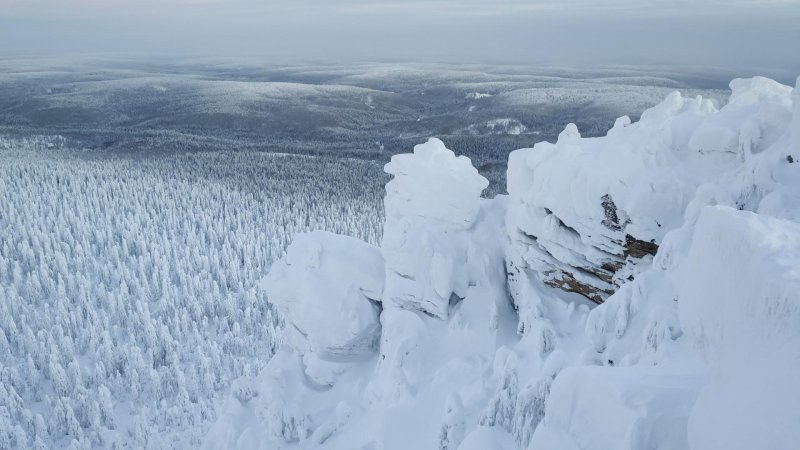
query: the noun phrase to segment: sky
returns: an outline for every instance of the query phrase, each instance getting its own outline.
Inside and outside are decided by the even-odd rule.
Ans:
[[[753,68],[764,67],[800,72],[800,0],[429,0],[290,0],[0,0],[0,57],[104,54],[170,55],[264,57],[280,62],[309,61],[353,62],[358,61],[407,61],[467,63],[649,64],[700,65]]]

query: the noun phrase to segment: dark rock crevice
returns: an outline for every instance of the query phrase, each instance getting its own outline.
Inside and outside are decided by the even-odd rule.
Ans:
[[[657,254],[658,246],[654,241],[641,240],[624,231],[631,222],[626,213],[619,210],[610,195],[606,194],[600,199],[605,217],[600,224],[614,233],[599,243],[608,242],[608,248],[601,249],[595,242],[588,245],[608,256],[607,260],[599,263],[591,261],[581,256],[577,249],[566,248],[578,257],[569,262],[563,261],[553,254],[539,238],[518,229],[519,234],[518,239],[522,245],[536,248],[537,253],[541,253],[543,262],[553,267],[545,271],[537,270],[537,275],[544,284],[565,291],[579,294],[596,303],[601,303],[609,296],[624,282],[632,280],[632,276],[626,271],[626,275],[617,275],[623,268],[638,264],[641,259]],[[578,230],[566,224],[558,217],[558,225],[568,233],[578,237],[582,236]],[[549,208],[544,209],[549,214],[553,214]],[[589,239],[580,239],[588,244]]]
[[[628,234],[626,234],[625,241],[624,254],[626,258],[630,258],[641,259],[648,255],[654,256],[657,252],[659,246],[653,241],[647,241],[639,240]]]

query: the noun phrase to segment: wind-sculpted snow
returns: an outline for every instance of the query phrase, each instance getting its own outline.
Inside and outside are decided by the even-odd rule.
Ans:
[[[772,147],[784,136],[792,114],[791,88],[761,77],[748,80],[733,80],[730,102],[718,110],[712,102],[701,98],[685,98],[675,91],[658,105],[644,112],[639,122],[633,123],[626,117],[620,118],[605,137],[583,139],[574,125],[568,125],[555,143],[539,143],[534,148],[515,151],[510,155],[508,177],[509,207],[507,221],[514,256],[509,261],[509,273],[518,278],[535,277],[549,285],[580,294],[600,303],[648,264],[667,232],[680,226],[686,209],[701,184],[735,171],[756,155]],[[752,208],[771,181],[761,178],[749,180],[751,190],[732,193],[738,206]],[[763,163],[747,163],[756,171],[771,170]],[[518,307],[524,310],[530,309],[521,298]]]
[[[414,153],[396,156],[384,169],[394,177],[386,188],[386,219],[380,248],[328,233],[302,234],[266,277],[267,298],[279,309],[287,325],[274,357],[257,371],[239,371],[204,442],[206,448],[445,449],[639,449],[796,448],[800,389],[792,377],[798,370],[800,291],[800,164],[796,162],[800,114],[797,91],[763,78],[733,81],[731,100],[719,109],[712,101],[671,94],[635,123],[622,116],[604,138],[582,138],[575,124],[566,126],[557,141],[514,152],[509,159],[508,196],[480,199],[486,183],[466,158],[458,158],[437,139],[415,147]],[[68,369],[52,367],[54,391],[70,390]],[[97,416],[106,421],[109,394],[98,387]],[[64,423],[76,423],[64,409]]]
[[[391,162],[386,165],[384,170],[395,177],[386,186],[387,194],[385,199],[386,213],[390,221],[397,217],[419,217],[467,228],[474,222],[479,209],[480,192],[488,186],[488,182],[472,165],[469,159],[463,156],[457,156],[438,139],[431,139],[426,143],[415,146],[413,154],[402,154],[393,156]]]
[[[286,257],[274,263],[268,275],[262,283],[262,287],[287,322],[285,338],[296,353],[303,356],[307,375],[320,384],[331,384],[336,371],[345,368],[340,363],[377,352],[377,340],[380,335],[379,308],[371,302],[379,301],[383,288],[384,268],[383,259],[378,249],[357,239],[320,231],[305,234],[298,234],[288,249]],[[331,322],[342,325],[335,327],[328,326]]]
[[[726,171],[705,179],[685,208],[681,227],[666,233],[652,263],[591,313],[586,328],[599,364],[615,367],[615,373],[577,367],[570,377],[556,378],[542,427],[538,428],[533,440],[535,448],[580,448],[590,441],[599,448],[683,448],[702,449],[733,448],[794,448],[798,439],[796,428],[800,390],[788,374],[796,372],[798,325],[796,318],[800,305],[797,283],[800,202],[797,197],[800,168],[789,156],[798,150],[791,138],[789,89],[765,79],[733,81],[734,93],[731,103],[702,123],[717,123],[720,146],[711,146],[720,152],[733,129],[739,132],[738,151],[726,157],[736,162]],[[610,438],[601,427],[605,422],[591,423],[586,416],[631,417],[626,425],[625,440]],[[581,378],[591,379],[597,391],[581,393]],[[618,380],[611,391],[603,394],[605,377]],[[620,400],[630,408],[627,414],[617,412]],[[667,436],[655,433],[667,425],[674,430]],[[622,396],[613,401],[600,399],[600,395]],[[752,139],[754,130],[759,130],[760,139]],[[658,398],[667,385],[670,390]],[[728,124],[720,117],[732,118]]]
[[[554,384],[548,401],[543,422],[534,435],[530,447],[535,449],[576,450],[584,449],[603,450],[637,450],[642,449],[683,450],[688,448],[687,431],[687,416],[696,397],[699,387],[704,380],[701,374],[676,372],[647,366],[631,368],[610,369],[594,366],[566,368]]]
[[[395,155],[384,170],[395,177],[386,186],[385,208],[387,219],[381,244],[387,270],[383,302],[404,307],[418,309],[443,318],[447,318],[450,302],[465,298],[469,285],[475,282],[468,269],[480,255],[474,251],[469,230],[476,221],[481,204],[480,194],[488,185],[488,181],[477,172],[467,157],[457,157],[437,139],[431,139],[425,144],[415,146],[413,154]]]
[[[431,140],[410,154],[397,156],[384,169],[396,177],[387,185],[386,222],[381,250],[386,267],[372,248],[329,236],[300,235],[298,248],[291,247],[285,261],[277,263],[266,284],[268,296],[285,312],[286,320],[308,335],[333,336],[325,345],[353,338],[347,330],[369,328],[357,310],[373,307],[368,299],[381,302],[379,351],[373,355],[364,352],[339,363],[324,384],[319,383],[319,366],[307,357],[307,349],[298,350],[291,337],[258,377],[239,380],[236,386],[249,386],[247,396],[233,394],[205,443],[212,448],[248,448],[256,441],[263,449],[292,445],[349,449],[379,445],[387,449],[427,448],[438,444],[455,450],[464,436],[463,431],[476,425],[494,387],[486,387],[482,374],[491,368],[497,347],[514,339],[514,315],[505,297],[502,244],[503,199],[481,200],[480,193],[487,183],[464,157],[458,158],[438,140]],[[325,315],[326,309],[314,310],[326,300],[342,311]],[[374,271],[386,276],[386,284],[376,297],[374,290],[381,280]],[[294,303],[287,310],[287,292]],[[305,280],[319,271],[320,279]],[[318,297],[324,288],[329,295]],[[312,310],[313,321],[305,315]],[[319,329],[306,330],[311,324]]]
[[[704,208],[698,219],[685,261],[675,269],[675,276],[680,278],[678,310],[685,333],[697,346],[708,363],[711,380],[703,389],[693,409],[689,425],[689,439],[694,449],[717,449],[788,448],[800,441],[800,430],[794,425],[800,422],[800,392],[795,375],[800,371],[800,224],[723,207]]]

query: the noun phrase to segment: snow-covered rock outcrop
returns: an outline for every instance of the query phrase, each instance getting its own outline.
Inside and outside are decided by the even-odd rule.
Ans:
[[[318,232],[298,235],[284,259],[274,264],[262,287],[286,320],[285,344],[256,379],[238,379],[224,413],[205,441],[208,448],[281,448],[292,445],[348,449],[377,447],[387,449],[425,448],[438,442],[445,448],[457,449],[466,429],[478,424],[483,409],[494,387],[486,388],[482,375],[490,368],[498,347],[514,341],[514,314],[505,292],[503,221],[504,198],[484,200],[479,195],[488,183],[473,167],[468,158],[456,156],[435,138],[409,154],[395,156],[385,169],[395,177],[387,186],[385,231],[381,249],[344,237]],[[434,420],[418,411],[434,411]]]
[[[379,308],[376,304],[380,299],[384,282],[383,259],[378,249],[357,239],[321,231],[297,235],[288,249],[286,257],[274,263],[261,285],[286,321],[285,340],[297,354],[303,356],[306,374],[320,384],[331,384],[334,368],[345,362],[376,353],[380,334]]]
[[[596,366],[572,367],[562,372],[553,385],[542,426],[537,429],[532,442],[534,448],[661,449],[708,449],[793,448],[800,437],[794,424],[800,421],[800,393],[793,376],[800,368],[800,224],[722,206],[703,207],[695,223],[689,223],[666,237],[670,255],[645,274],[660,273],[670,283],[641,285],[646,299],[655,297],[655,304],[641,303],[637,315],[655,317],[666,312],[658,298],[668,293],[673,311],[665,315],[679,316],[670,325],[683,328],[676,338],[673,328],[654,326],[642,337],[642,347],[629,349],[642,357],[641,363],[621,358],[613,370]],[[593,317],[603,310],[609,303],[593,311]],[[609,417],[601,421],[591,420],[597,417]]]
[[[642,262],[649,262],[667,232],[682,225],[685,210],[701,184],[735,170],[746,160],[771,147],[784,135],[792,116],[791,88],[767,79],[734,80],[730,85],[732,92],[729,103],[719,109],[708,99],[683,97],[676,91],[660,104],[644,112],[639,122],[633,123],[626,117],[620,118],[604,138],[582,138],[574,124],[567,125],[555,144],[545,142],[512,153],[509,160],[508,178],[509,206],[506,226],[513,241],[508,263],[512,286],[520,279],[536,277],[548,285],[580,294],[600,303],[641,270]],[[742,208],[752,208],[760,193],[740,191],[733,200]],[[531,309],[522,299],[517,299],[520,308]]]
[[[759,125],[759,129],[770,130],[761,132],[763,145],[753,145],[750,153],[724,153],[721,160],[713,156],[706,162],[706,155],[698,153],[696,165],[684,167],[688,171],[711,174],[699,185],[681,213],[682,226],[672,230],[660,241],[661,246],[652,263],[631,282],[626,283],[600,307],[592,311],[587,326],[587,334],[592,340],[594,348],[607,364],[633,364],[643,359],[653,363],[662,357],[666,349],[664,344],[681,336],[683,332],[675,307],[685,280],[669,275],[682,256],[687,253],[693,226],[706,208],[718,205],[796,221],[800,220],[800,165],[788,156],[797,151],[789,125],[794,119],[785,113],[792,111],[791,90],[783,86],[778,88],[773,81],[745,82],[735,79],[731,87],[746,86],[750,90],[731,94],[734,102],[722,107],[718,114],[737,117],[740,123],[758,123],[765,110],[781,112],[769,116],[777,119],[775,123]],[[714,115],[702,123],[719,122],[718,116]],[[749,115],[754,117],[750,119],[740,119]]]
[[[264,286],[287,320],[286,343],[257,378],[237,380],[224,411],[205,442],[208,448],[447,449],[695,449],[795,448],[799,438],[795,424],[800,421],[800,388],[792,377],[800,370],[800,165],[800,91],[762,78],[732,81],[730,102],[721,108],[706,100],[673,94],[633,123],[623,116],[604,138],[581,138],[574,125],[568,125],[557,141],[517,151],[509,158],[508,195],[489,200],[478,198],[486,182],[465,158],[458,158],[437,139],[415,148],[414,154],[396,156],[385,168],[396,177],[387,185],[385,233],[381,249],[328,235],[303,235],[271,272]]]
[[[792,423],[798,422],[800,391],[785,374],[797,372],[800,296],[797,281],[800,201],[800,166],[787,156],[798,150],[790,124],[798,117],[797,104],[791,105],[788,88],[763,80],[736,80],[732,102],[702,123],[716,123],[720,139],[727,137],[735,124],[758,124],[740,135],[759,130],[761,141],[742,140],[734,161],[721,172],[701,183],[682,213],[683,224],[665,235],[652,262],[590,314],[586,329],[599,365],[614,366],[613,372],[594,367],[570,368],[571,375],[555,379],[542,427],[537,428],[533,441],[536,448],[585,448],[590,437],[594,448],[634,449],[641,448],[715,449],[720,448],[793,448],[798,439]],[[630,417],[621,439],[610,438],[599,425],[585,419],[590,416]],[[670,423],[670,436],[652,434]],[[589,393],[582,387],[590,379],[596,389]],[[617,400],[600,398],[610,394]],[[667,387],[666,396],[657,396]],[[621,414],[620,405],[629,410]],[[794,118],[785,114],[794,110]]]
[[[421,310],[441,318],[447,318],[449,305],[464,297],[471,280],[465,266],[469,266],[468,259],[476,257],[471,251],[468,231],[476,221],[479,212],[481,191],[488,186],[488,180],[481,176],[465,156],[457,156],[438,139],[431,139],[426,143],[415,146],[413,154],[394,155],[384,170],[395,177],[386,186],[385,210],[386,218],[382,247],[387,269],[384,301],[402,307]]]

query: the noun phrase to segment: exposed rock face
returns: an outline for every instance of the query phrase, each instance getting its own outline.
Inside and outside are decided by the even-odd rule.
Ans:
[[[614,291],[602,289],[587,283],[583,283],[575,278],[572,273],[561,271],[556,276],[546,273],[543,281],[546,285],[569,292],[577,293],[586,297],[596,303],[602,303],[607,296],[611,295]]]
[[[625,256],[628,257],[640,259],[648,255],[653,256],[657,253],[658,245],[653,242],[648,242],[637,239],[630,235],[626,235],[625,248]]]
[[[512,236],[517,233],[516,244],[527,247],[521,258],[509,264],[509,272],[518,274],[520,268],[536,270],[538,276],[545,285],[582,295],[596,303],[601,303],[618,288],[621,283],[630,279],[630,270],[644,258],[656,254],[658,247],[656,243],[638,239],[622,232],[624,226],[630,223],[628,219],[621,221],[619,216],[626,217],[625,211],[619,211],[610,195],[606,194],[600,198],[604,216],[600,224],[613,234],[613,238],[607,239],[603,246],[587,245],[583,243],[585,239],[573,228],[567,225],[546,208],[543,220],[549,222],[539,234],[529,234],[518,228],[509,230]],[[533,230],[537,226],[529,226],[527,230]],[[629,270],[621,271],[624,267]]]
[[[624,244],[624,256],[637,259],[641,259],[648,255],[654,256],[658,249],[658,245],[653,241],[649,241],[640,240],[629,234],[626,234]],[[620,224],[619,214],[616,205],[610,195],[606,194],[602,198],[601,204],[605,214],[605,219],[600,223],[611,231],[620,231],[631,222],[629,219]],[[601,268],[613,274],[623,266],[617,265],[605,265]]]
[[[602,201],[601,204],[603,208],[605,215],[605,219],[602,223],[605,227],[613,231],[621,231],[621,226],[617,212],[617,208],[610,195],[607,194],[601,197]]]

